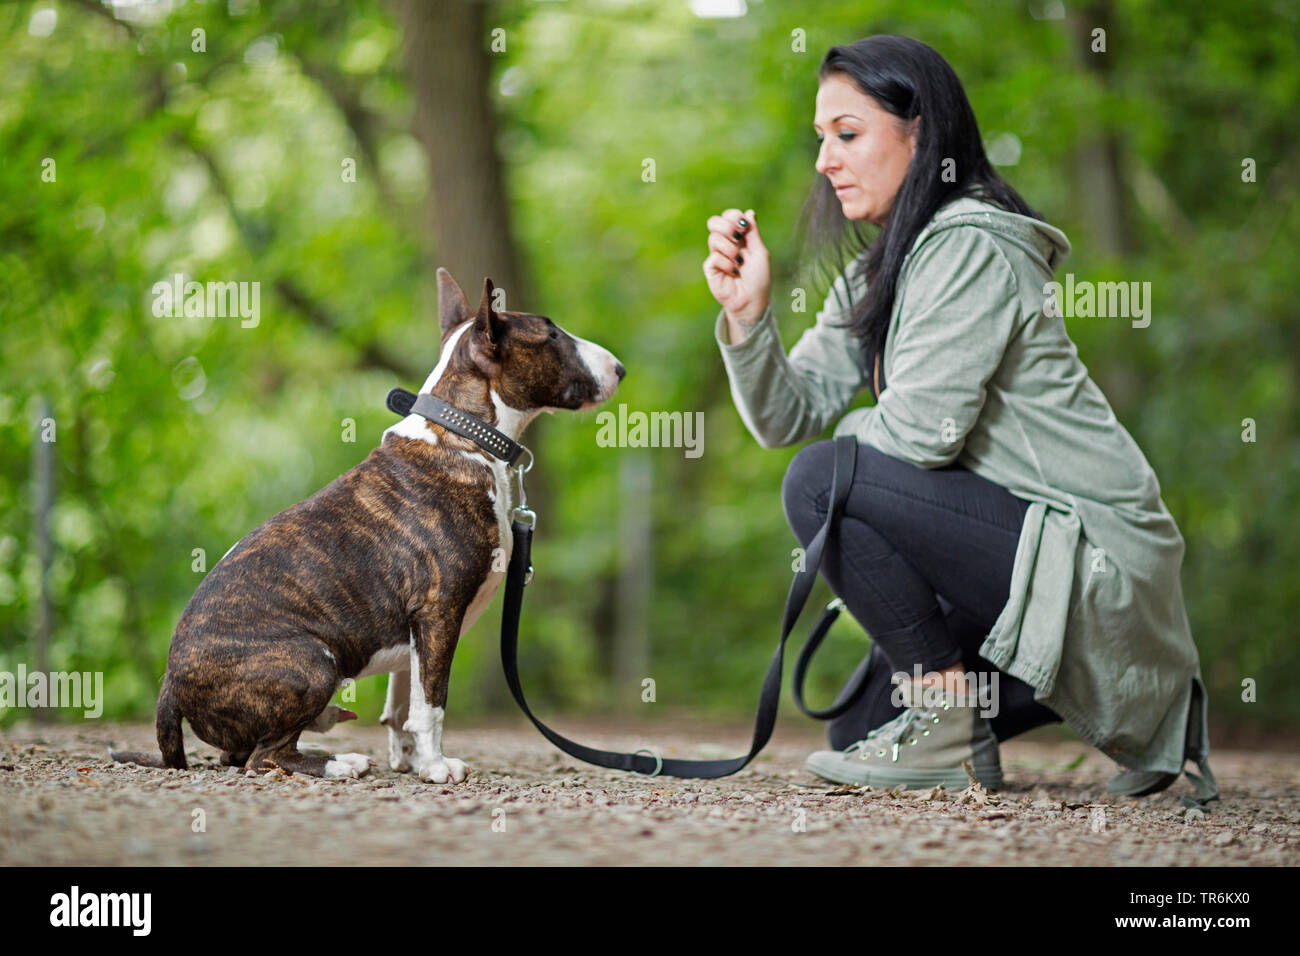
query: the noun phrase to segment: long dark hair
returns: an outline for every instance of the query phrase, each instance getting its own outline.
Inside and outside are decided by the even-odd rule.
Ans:
[[[872,242],[870,225],[847,219],[827,176],[819,174],[802,211],[805,256],[832,276],[843,270],[852,255],[868,283],[867,295],[852,305],[846,327],[858,338],[868,359],[883,349],[895,297],[898,272],[917,235],[944,204],[962,196],[978,197],[1015,213],[1042,219],[993,169],[985,153],[974,113],[956,72],[938,52],[921,41],[902,36],[875,35],[846,46],[831,46],[818,70],[819,83],[836,72],[845,76],[884,110],[907,122],[921,115],[914,156],[894,200],[885,226]],[[952,169],[954,182],[944,182],[943,170]],[[826,248],[834,250],[827,263]]]

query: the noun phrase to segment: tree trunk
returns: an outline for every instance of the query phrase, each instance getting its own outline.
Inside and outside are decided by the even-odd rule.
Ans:
[[[464,0],[394,0],[397,17],[404,30],[407,66],[415,108],[414,131],[427,152],[433,197],[429,211],[430,275],[438,265],[446,267],[462,286],[472,305],[477,305],[486,276],[505,291],[508,310],[529,310],[513,242],[502,165],[496,150],[496,123],[490,97],[491,59],[485,27],[486,4]]]
[[[1122,174],[1122,144],[1113,126],[1108,124],[1083,140],[1077,147],[1075,157],[1076,173],[1083,216],[1089,222],[1091,233],[1106,254],[1122,258],[1136,250],[1129,216],[1128,197]],[[1103,88],[1110,87],[1113,65],[1116,19],[1113,0],[1093,0],[1069,13],[1066,24],[1076,62],[1085,72],[1094,76]],[[1092,31],[1097,28],[1105,29],[1106,52],[1094,52]]]

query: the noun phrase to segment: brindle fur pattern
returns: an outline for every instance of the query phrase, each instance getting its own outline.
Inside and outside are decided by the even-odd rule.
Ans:
[[[274,516],[247,535],[207,574],[184,610],[173,637],[159,705],[158,734],[162,756],[114,753],[114,758],[171,767],[185,767],[178,720],[185,717],[198,737],[223,751],[223,762],[256,770],[271,764],[320,776],[329,758],[299,754],[297,737],[322,715],[343,679],[355,677],[381,648],[414,646],[425,702],[445,707],[449,670],[467,609],[490,573],[494,549],[503,546],[494,498],[499,492],[487,455],[472,442],[422,419],[433,440],[423,441],[389,433],[364,461],[307,499]],[[518,429],[542,409],[574,409],[607,397],[570,337],[542,315],[492,310],[492,281],[487,279],[478,311],[472,314],[458,285],[439,269],[440,314],[444,345],[465,322],[474,323],[460,337],[431,393],[490,424],[500,425],[491,393],[522,415]]]

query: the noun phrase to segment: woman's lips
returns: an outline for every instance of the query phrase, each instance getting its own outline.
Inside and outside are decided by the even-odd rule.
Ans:
[[[837,195],[841,195],[855,187],[848,185],[842,186],[836,187],[835,191]]]

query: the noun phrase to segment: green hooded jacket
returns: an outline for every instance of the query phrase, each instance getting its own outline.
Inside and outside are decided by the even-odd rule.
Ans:
[[[1208,768],[1205,692],[1182,598],[1180,572],[1185,542],[1163,502],[1153,469],[1082,364],[1047,284],[1071,247],[1063,232],[1047,224],[969,197],[944,206],[921,232],[902,265],[881,367],[884,386],[874,406],[843,412],[870,379],[861,348],[842,324],[850,314],[847,283],[853,281],[854,301],[866,291],[855,265],[839,276],[815,321],[786,356],[771,305],[742,342],[731,345],[723,311],[714,330],[740,417],[763,448],[786,446],[816,437],[836,418],[835,435],[849,434],[887,454],[929,469],[955,462],[1030,502],[1015,557],[1008,602],[979,650],[983,658],[1034,687],[1036,699],[1056,712],[1085,740],[1127,768],[1179,774],[1186,756],[1196,760],[1209,783],[1188,772],[1203,800],[1218,792]]]

